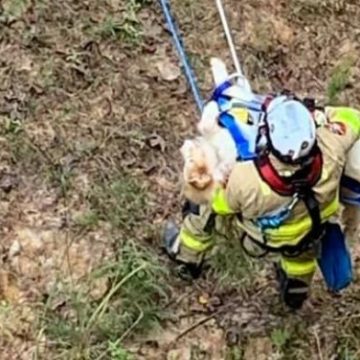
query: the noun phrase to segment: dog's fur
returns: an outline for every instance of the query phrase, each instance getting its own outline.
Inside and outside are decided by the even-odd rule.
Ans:
[[[184,170],[183,174],[184,180],[184,188],[183,186],[184,195],[190,200],[198,204],[202,204],[207,203],[211,200],[213,193],[218,186],[225,186],[228,170],[225,169],[219,158],[216,148],[203,137],[199,137],[192,140],[186,140],[180,151],[184,160]]]
[[[216,101],[210,101],[204,108],[201,119],[197,126],[200,136],[194,140],[186,140],[181,150],[182,155],[185,163],[184,168],[184,193],[187,198],[198,204],[206,203],[211,201],[214,190],[220,186],[225,186],[228,177],[237,160],[237,151],[235,143],[228,130],[219,126],[218,122],[219,110]],[[211,63],[212,73],[215,85],[219,85],[228,79],[228,74],[225,64],[217,58],[212,58]],[[228,95],[231,96],[244,89],[236,85],[228,89]]]

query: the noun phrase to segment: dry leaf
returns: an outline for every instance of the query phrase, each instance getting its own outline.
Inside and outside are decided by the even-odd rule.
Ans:
[[[157,134],[154,134],[150,136],[148,140],[149,142],[150,147],[160,149],[162,153],[163,152],[165,151],[166,145],[165,141],[162,137]]]
[[[244,355],[244,360],[267,360],[272,358],[273,351],[272,348],[272,343],[270,339],[265,337],[261,337],[257,338],[250,338],[246,347]]]
[[[15,240],[10,247],[9,252],[9,257],[11,258],[20,254],[21,250],[21,245],[18,240]]]
[[[175,191],[176,186],[172,183],[163,177],[159,177],[161,178],[157,178],[156,180],[159,186],[166,190],[170,192]]]
[[[291,44],[293,42],[294,38],[294,33],[292,29],[286,24],[284,20],[278,19],[273,18],[272,21],[274,30],[277,38],[282,44],[287,45]]]
[[[180,68],[177,66],[173,64],[167,59],[165,60],[159,60],[156,64],[156,66],[162,78],[163,79],[167,81],[173,81],[180,77],[181,73]]]
[[[199,296],[198,301],[200,304],[204,305],[208,304],[209,300],[209,295],[206,293],[204,293]]]
[[[17,286],[16,285],[16,280],[9,272],[1,270],[3,271],[0,271],[0,297],[5,300],[10,302],[13,303],[18,301],[20,297],[20,292]]]

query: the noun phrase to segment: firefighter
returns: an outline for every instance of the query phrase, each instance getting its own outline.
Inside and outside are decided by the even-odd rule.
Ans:
[[[318,263],[329,287],[337,291],[348,285],[351,280],[351,263],[342,232],[339,225],[332,220],[337,218],[339,207],[339,185],[345,165],[347,153],[360,136],[360,113],[352,108],[338,107],[323,108],[321,115],[327,120],[324,126],[316,128],[313,113],[300,100],[284,96],[267,98],[263,105],[264,121],[262,132],[267,138],[267,146],[252,160],[238,161],[232,170],[225,188],[219,188],[214,194],[211,204],[199,206],[188,202],[184,210],[184,217],[180,230],[171,221],[167,224],[164,235],[165,248],[169,256],[179,264],[182,272],[195,278],[199,276],[203,264],[214,245],[217,231],[223,232],[237,231],[245,249],[259,248],[262,252],[280,254],[280,260],[277,269],[281,298],[291,309],[299,309],[308,297],[310,285]],[[358,182],[360,174],[354,174]]]

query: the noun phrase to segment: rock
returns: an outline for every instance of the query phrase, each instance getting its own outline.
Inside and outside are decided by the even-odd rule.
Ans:
[[[181,74],[181,72],[180,68],[172,63],[171,63],[169,59],[164,59],[159,61],[155,64],[160,74],[161,78],[167,81],[173,81],[179,78]]]
[[[10,258],[12,258],[20,254],[21,250],[21,245],[19,241],[17,240],[15,240],[11,245],[9,249],[9,253],[8,254]]]

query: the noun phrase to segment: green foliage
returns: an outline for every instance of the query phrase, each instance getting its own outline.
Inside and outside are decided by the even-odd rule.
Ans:
[[[236,346],[235,346],[227,349],[225,360],[242,360],[243,357],[241,348]]]
[[[216,239],[217,247],[213,257],[210,260],[211,267],[220,288],[228,288],[232,287],[234,288],[251,283],[254,273],[256,273],[256,267],[260,265],[244,253],[244,251],[241,245],[239,235],[235,232],[226,237],[220,236]]]
[[[4,133],[8,135],[15,135],[19,133],[23,130],[22,127],[22,122],[18,119],[6,118],[5,120],[4,129]]]
[[[291,337],[289,332],[285,329],[276,329],[272,331],[271,335],[271,339],[278,351],[283,350],[284,346],[286,345],[290,338]]]
[[[347,85],[348,85],[352,67],[354,63],[352,59],[347,59],[343,61],[333,69],[327,88],[326,93],[328,103],[332,105],[337,105],[339,102],[339,96],[341,92],[345,90]]]
[[[89,211],[82,214],[75,218],[75,223],[81,227],[86,228],[92,228],[96,227],[99,221],[99,217],[97,213],[93,211]]]
[[[357,352],[355,351],[350,350],[348,347],[344,346],[342,346],[338,355],[338,358],[336,359],[343,360],[357,360],[358,358],[356,355]]]
[[[23,15],[23,14],[26,10],[29,4],[28,0],[5,0],[3,3],[3,16],[6,18],[18,18]]]
[[[55,341],[60,350],[64,351],[71,358],[69,354],[86,354],[111,353],[112,359],[132,359],[121,347],[122,341],[134,333],[145,333],[157,325],[159,320],[163,315],[160,304],[167,299],[168,289],[168,274],[166,268],[161,265],[153,253],[129,240],[121,249],[117,255],[118,261],[109,264],[97,270],[90,279],[90,289],[95,280],[103,279],[109,283],[108,289],[100,300],[94,301],[89,293],[80,290],[68,289],[68,296],[65,307],[66,311],[61,312],[49,306],[45,309],[42,319],[42,323],[46,336]],[[53,293],[50,299],[56,298],[57,294]]]
[[[131,230],[133,226],[138,226],[143,219],[147,200],[147,195],[144,189],[137,180],[130,175],[124,175],[121,179],[112,181],[112,182],[96,186],[90,195],[90,201],[93,211],[97,214],[98,218],[110,222],[114,228],[119,228],[123,230]]]
[[[111,358],[111,360],[132,360],[134,359],[132,355],[127,352],[127,351],[120,347],[115,343],[110,341],[109,344],[109,351]]]
[[[144,0],[127,0],[125,5],[125,9],[121,18],[117,18],[112,16],[106,18],[104,22],[100,25],[97,31],[104,39],[110,37],[114,38],[118,38],[129,45],[138,46],[141,42],[143,34],[141,24],[138,18],[138,13],[142,8],[151,2]]]

